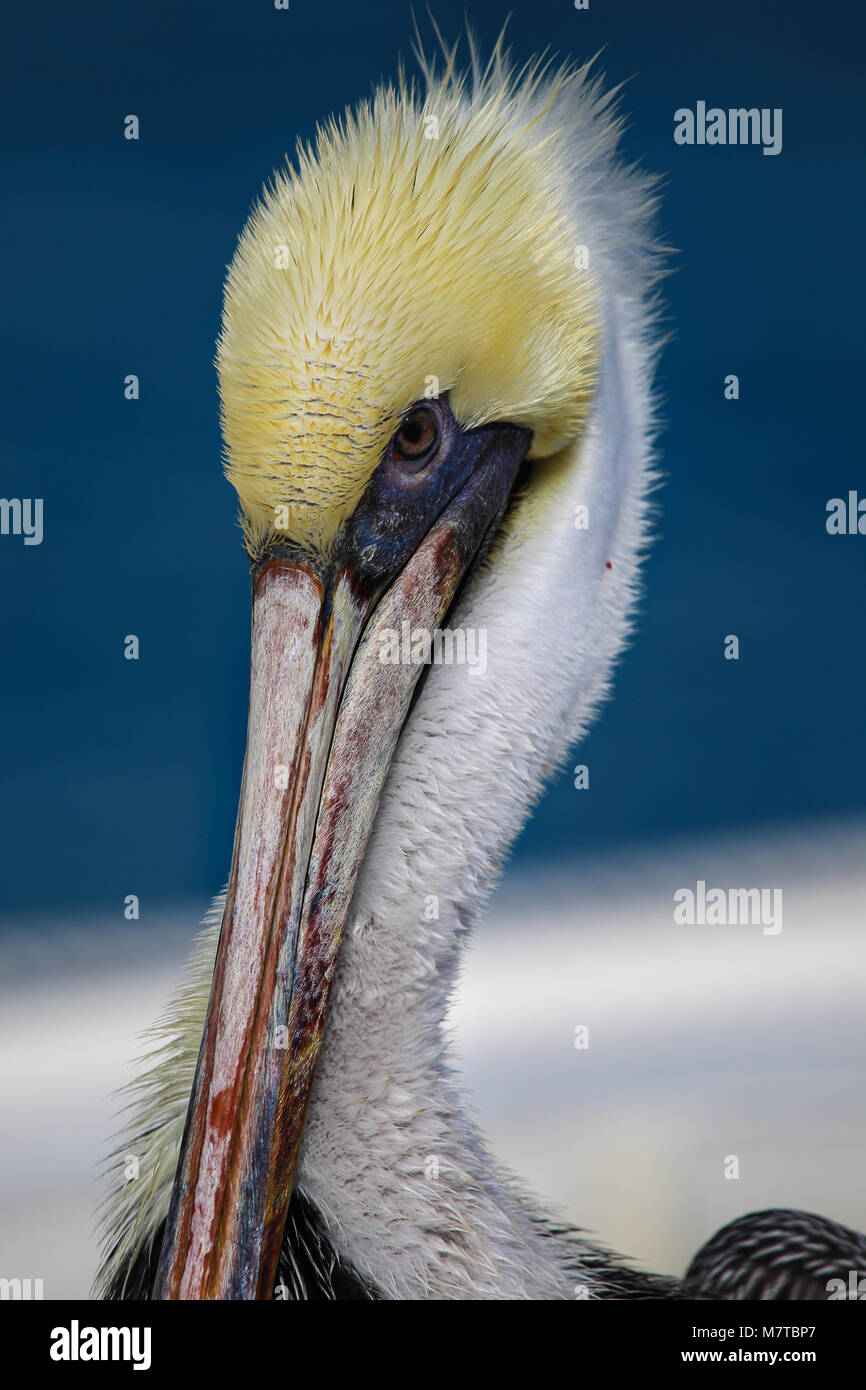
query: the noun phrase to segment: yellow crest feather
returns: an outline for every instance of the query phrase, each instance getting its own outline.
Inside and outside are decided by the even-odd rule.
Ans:
[[[579,434],[591,399],[598,359],[598,326],[591,274],[575,264],[581,232],[568,203],[561,143],[547,116],[572,83],[580,86],[585,72],[563,69],[549,77],[538,62],[513,78],[498,52],[471,92],[450,61],[443,76],[426,67],[427,91],[422,101],[406,80],[376,90],[372,101],[319,129],[314,148],[299,148],[296,167],[278,176],[250,217],[229,271],[218,357],[228,475],[240,495],[247,545],[255,555],[275,532],[312,551],[327,551],[357,504],[401,416],[419,397],[447,392],[456,417],[467,427],[504,419],[533,429],[532,457],[549,456]]]

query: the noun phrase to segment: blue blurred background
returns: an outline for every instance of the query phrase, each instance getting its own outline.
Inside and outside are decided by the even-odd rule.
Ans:
[[[6,14],[3,105],[3,496],[45,498],[44,544],[2,536],[2,912],[112,911],[130,891],[149,904],[207,897],[227,873],[245,731],[249,594],[232,490],[222,478],[213,354],[224,271],[253,198],[298,137],[312,136],[317,119],[363,96],[411,50],[411,17],[405,0],[293,2],[286,13],[266,3],[47,4]],[[673,337],[662,362],[664,490],[639,629],[611,702],[580,755],[592,768],[592,794],[576,796],[566,775],[550,792],[518,846],[518,860],[641,842],[678,831],[853,814],[866,806],[863,603],[866,539],[825,533],[826,499],[866,485],[861,449],[863,177],[855,149],[860,139],[861,50],[852,6],[732,1],[721,9],[683,0],[596,0],[582,13],[565,0],[515,4],[508,31],[518,60],[544,47],[581,58],[599,51],[610,81],[627,81],[625,154],[666,177],[661,234],[676,251],[666,291]],[[784,152],[674,145],[673,112],[696,102],[784,108]],[[488,51],[504,20],[503,6],[472,0],[469,15]],[[464,1],[437,0],[434,13],[447,36],[461,31]],[[740,635],[741,661],[722,660],[722,638]],[[139,634],[141,660],[123,660],[123,637]],[[723,399],[725,374],[740,376],[741,400]],[[123,117],[140,116],[141,140],[123,139]],[[124,400],[125,374],[140,376],[141,400]]]

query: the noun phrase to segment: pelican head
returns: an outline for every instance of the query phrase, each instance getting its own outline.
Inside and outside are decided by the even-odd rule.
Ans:
[[[585,70],[533,64],[515,75],[499,45],[489,66],[459,77],[452,52],[440,72],[426,64],[423,96],[403,78],[320,132],[254,208],[228,273],[218,359],[227,473],[238,494],[253,595],[248,736],[229,885],[183,989],[162,1024],[166,1066],[143,1084],[138,1147],[149,1161],[146,1193],[121,1196],[111,1225],[115,1266],[164,1228],[153,1296],[191,1299],[272,1297],[294,1185],[317,1207],[335,1248],[369,1285],[393,1296],[525,1293],[533,1221],[491,1163],[452,1089],[441,1026],[464,933],[479,909],[532,802],[594,710],[626,633],[645,521],[649,417],[651,243],[645,230],[651,201],[646,180],[618,165],[611,102]],[[487,670],[429,662],[434,636],[444,625],[486,634]],[[566,1265],[536,1259],[535,1291],[567,1294]],[[501,1232],[501,1248],[474,1249],[474,1229]],[[431,1152],[443,1160],[437,1183],[424,1170]]]

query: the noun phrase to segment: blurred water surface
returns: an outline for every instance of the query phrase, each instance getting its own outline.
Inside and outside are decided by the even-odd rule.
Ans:
[[[728,1218],[769,1204],[807,1207],[864,1230],[866,1221],[864,1185],[866,1049],[864,916],[866,823],[840,823],[830,831],[815,826],[663,843],[655,851],[560,863],[557,869],[509,876],[467,953],[463,983],[450,1020],[467,1087],[494,1153],[551,1207],[654,1269],[679,1274],[702,1241]],[[113,1127],[114,1091],[129,1075],[138,1033],[152,1022],[177,977],[203,905],[190,904],[141,923],[71,922],[8,924],[0,946],[0,1276],[43,1278],[46,1298],[87,1293],[94,1266],[93,1212],[98,1196],[97,1169]],[[674,926],[672,893],[701,879],[720,887],[782,887],[784,928],[774,937],[757,926]],[[575,1026],[589,1027],[589,1049],[574,1048]],[[740,1178],[725,1180],[725,1159],[739,1158]]]

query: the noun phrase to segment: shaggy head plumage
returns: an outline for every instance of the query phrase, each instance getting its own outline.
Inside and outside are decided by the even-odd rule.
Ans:
[[[403,413],[419,398],[447,392],[456,417],[468,427],[503,419],[533,429],[533,457],[549,456],[580,434],[598,370],[598,326],[592,276],[580,249],[584,235],[568,201],[574,125],[549,117],[567,108],[585,73],[564,67],[551,76],[538,62],[511,77],[500,48],[470,94],[451,57],[441,75],[427,68],[427,93],[422,99],[406,79],[378,89],[371,101],[320,128],[314,147],[299,148],[296,167],[278,176],[250,217],[229,271],[218,357],[228,475],[240,495],[247,545],[255,555],[275,530],[300,547],[326,552],[356,505]]]

